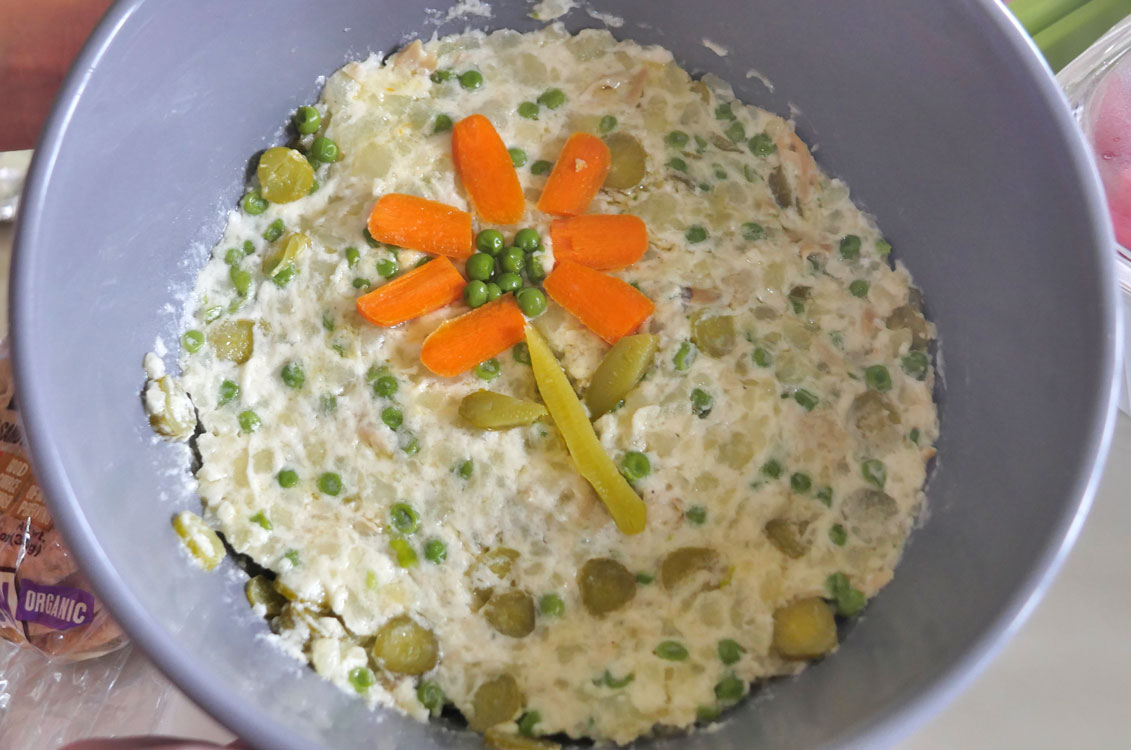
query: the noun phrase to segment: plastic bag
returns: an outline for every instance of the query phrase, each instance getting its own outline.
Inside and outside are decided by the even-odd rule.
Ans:
[[[20,444],[21,432],[18,414],[11,408],[13,390],[6,348],[0,345],[0,637],[21,646],[34,648],[55,661],[71,661],[93,658],[118,649],[127,643],[126,637],[108,614],[70,554],[47,509],[29,460]]]

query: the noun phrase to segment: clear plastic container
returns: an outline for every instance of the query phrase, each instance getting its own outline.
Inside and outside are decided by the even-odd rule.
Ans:
[[[1056,75],[1075,116],[1094,155],[1107,198],[1116,235],[1117,271],[1123,294],[1124,329],[1128,338],[1126,350],[1131,350],[1131,53],[1131,15],[1117,24]],[[1131,415],[1131,356],[1124,361],[1124,383],[1120,408]]]

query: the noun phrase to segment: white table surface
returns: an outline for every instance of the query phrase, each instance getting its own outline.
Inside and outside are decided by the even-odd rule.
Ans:
[[[1023,627],[972,685],[949,706],[896,747],[900,750],[951,750],[955,748],[996,748],[1117,750],[1131,748],[1131,731],[1127,724],[1131,701],[1131,550],[1131,418],[1120,414],[1105,474],[1091,513],[1074,548],[1050,590]],[[172,687],[157,730],[161,734],[227,742],[234,736]],[[0,281],[6,281],[11,228],[0,224]],[[6,323],[6,283],[0,285],[0,324]]]

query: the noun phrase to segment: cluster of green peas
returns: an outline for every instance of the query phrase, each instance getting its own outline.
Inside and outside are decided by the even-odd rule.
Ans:
[[[539,253],[544,249],[538,231],[530,227],[521,229],[515,234],[512,246],[508,247],[502,233],[494,229],[482,230],[476,237],[477,251],[468,258],[465,269],[470,280],[464,288],[463,298],[469,307],[477,308],[509,292],[513,292],[518,306],[524,315],[531,318],[541,315],[546,310],[547,302],[545,293],[537,287],[524,285],[524,278],[532,284],[540,283],[546,276]]]
[[[309,163],[315,169],[323,164],[335,163],[341,156],[339,147],[333,140],[325,136],[318,136],[312,141],[306,156]],[[315,134],[322,126],[321,114],[314,106],[304,105],[297,109],[291,120],[296,130],[302,136]],[[259,215],[265,212],[270,203],[257,189],[245,194],[241,201],[241,207],[248,215]],[[311,186],[309,192],[314,193],[319,187],[316,179]]]

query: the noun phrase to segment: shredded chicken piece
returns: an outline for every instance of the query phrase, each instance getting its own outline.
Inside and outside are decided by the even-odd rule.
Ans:
[[[415,40],[395,55],[392,62],[394,68],[401,69],[434,71],[438,64],[435,55],[425,52],[421,40]]]

